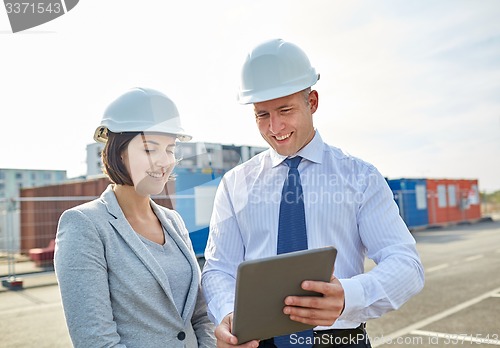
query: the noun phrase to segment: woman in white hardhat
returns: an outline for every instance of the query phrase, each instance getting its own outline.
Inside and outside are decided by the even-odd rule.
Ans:
[[[175,166],[174,148],[177,140],[186,141],[192,138],[182,130],[176,105],[165,95],[153,89],[135,88],[122,95],[109,105],[94,136],[95,140],[106,144],[102,154],[104,169],[112,183],[98,199],[65,211],[60,219],[56,239],[55,268],[60,288],[68,328],[74,347],[214,347],[213,326],[206,315],[206,304],[200,289],[200,272],[185,225],[178,213],[156,204],[149,196],[162,192]]]

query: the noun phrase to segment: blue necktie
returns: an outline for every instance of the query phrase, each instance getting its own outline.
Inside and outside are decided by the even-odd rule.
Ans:
[[[278,234],[277,253],[279,254],[308,249],[306,229],[304,204],[302,187],[300,179],[300,175],[297,168],[302,158],[303,157],[297,156],[293,158],[287,158],[284,162],[289,168],[288,174],[283,187],[280,206],[279,219]],[[295,334],[294,341],[291,341],[290,335],[286,335],[274,337],[274,343],[276,347],[281,348],[293,347],[298,348],[297,344],[290,343],[295,342],[298,337],[303,337],[305,342],[310,341],[304,339],[310,336],[312,342],[313,330],[307,330]],[[311,347],[311,345],[301,345],[301,347]]]

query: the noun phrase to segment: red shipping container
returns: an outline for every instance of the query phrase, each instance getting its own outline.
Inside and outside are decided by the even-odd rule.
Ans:
[[[481,218],[481,208],[480,210],[481,203],[479,189],[478,180],[458,180],[460,193],[463,207],[464,219],[467,221],[473,221],[477,220]]]
[[[480,204],[478,184],[478,180],[460,179],[427,179],[428,204],[429,216],[429,225],[444,225],[452,223],[457,223],[477,220],[480,219]]]
[[[50,240],[55,238],[59,217],[65,210],[91,200],[99,196],[101,192],[105,189],[110,182],[106,176],[98,179],[77,181],[33,188],[22,189],[20,194],[21,198],[20,221],[21,253],[27,254],[31,248],[42,248],[47,246],[50,242]]]
[[[58,184],[40,187],[21,189],[21,200],[20,216],[21,224],[20,228],[21,246],[21,253],[28,254],[29,250],[33,248],[42,248],[47,246],[56,234],[58,221],[62,213],[66,210],[89,201],[100,196],[100,195],[110,183],[108,177],[102,177],[93,179]],[[154,201],[159,204],[169,208],[173,207],[172,200],[167,196],[162,196],[158,197],[153,197]],[[171,195],[175,194],[175,183],[170,181],[167,185],[167,192]]]
[[[443,225],[449,222],[448,200],[446,196],[446,189],[447,181],[443,179],[426,179],[427,187],[428,202],[429,220],[429,225]]]

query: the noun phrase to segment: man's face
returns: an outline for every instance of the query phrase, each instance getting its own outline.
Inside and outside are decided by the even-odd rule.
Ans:
[[[257,125],[262,136],[271,147],[281,155],[288,156],[294,155],[307,144],[311,141],[314,136],[314,130],[312,116],[316,110],[318,105],[318,96],[317,92],[313,90],[308,95],[303,92],[298,92],[291,95],[263,102],[254,103],[254,109]]]

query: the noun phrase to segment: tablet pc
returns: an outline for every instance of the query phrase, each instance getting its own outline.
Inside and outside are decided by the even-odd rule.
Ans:
[[[239,344],[255,339],[262,340],[276,336],[298,332],[313,328],[313,326],[293,321],[283,313],[284,299],[289,295],[304,296],[323,296],[319,293],[302,290],[301,283],[305,280],[315,280],[329,282],[332,275],[337,251],[333,246],[316,249],[298,251],[255,260],[244,261],[238,267],[236,284],[235,303],[232,333],[238,337]]]

